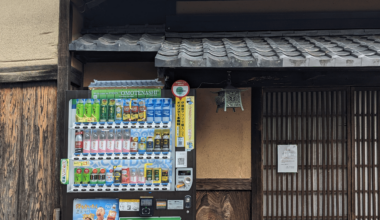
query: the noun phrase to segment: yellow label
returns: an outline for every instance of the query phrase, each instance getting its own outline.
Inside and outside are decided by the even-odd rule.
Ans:
[[[175,136],[176,134],[175,141],[175,146],[178,147],[185,147],[185,113],[186,97],[179,99],[177,96],[176,98],[176,121]]]
[[[141,200],[137,199],[119,199],[119,202],[138,202]]]
[[[89,166],[90,164],[90,162],[88,161],[74,161],[73,165],[76,166]]]
[[[144,164],[144,177],[146,177],[146,172],[147,166],[154,165],[151,163],[148,163]]]
[[[194,138],[194,133],[195,109],[195,97],[193,96],[189,96],[185,97],[186,101],[185,112],[185,146],[186,150],[190,150],[194,149],[195,145]]]

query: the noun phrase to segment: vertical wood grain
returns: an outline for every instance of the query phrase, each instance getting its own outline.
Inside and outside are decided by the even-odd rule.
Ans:
[[[22,147],[21,126],[22,102],[23,98],[22,93],[22,86],[21,82],[16,84],[1,84],[0,87],[0,220],[16,220],[18,212],[18,202],[19,191],[18,187],[20,166],[19,165],[20,159],[19,155]]]
[[[58,174],[54,167],[55,159],[55,131],[56,121],[54,120],[56,116],[56,82],[40,83],[32,83],[24,84],[22,94],[23,94],[22,119],[22,150],[20,155],[20,169],[19,200],[18,219],[42,219],[50,219],[53,215],[53,211],[56,205],[54,201],[59,195],[55,194],[54,189],[57,185],[57,178]]]

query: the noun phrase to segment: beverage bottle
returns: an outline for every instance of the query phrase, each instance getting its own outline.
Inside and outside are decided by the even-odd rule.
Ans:
[[[75,186],[79,186],[82,182],[83,175],[82,168],[75,168],[74,171],[74,184]]]
[[[87,186],[89,184],[90,180],[91,172],[90,168],[84,168],[83,177],[82,186]]]
[[[124,129],[123,140],[123,146],[122,151],[124,155],[125,155],[129,154],[130,150],[130,131],[131,130],[127,129],[125,131]]]
[[[144,168],[139,168],[138,177],[138,181],[136,182],[140,185],[143,185],[145,183]]]
[[[91,149],[91,137],[90,130],[84,130],[84,134],[83,149],[83,155],[86,156],[90,153]]]
[[[115,147],[114,151],[116,155],[118,155],[122,153],[123,138],[122,136],[121,129],[117,129],[116,132],[116,136]]]
[[[114,152],[115,141],[114,134],[114,130],[112,129],[111,128],[108,132],[107,146],[106,153],[108,155],[112,155]]]
[[[163,99],[162,110],[162,119],[163,123],[167,123],[170,122],[170,117],[171,103],[171,99]]]
[[[99,122],[100,118],[100,100],[98,99],[94,99],[92,111],[92,117],[94,118],[94,122]]]
[[[101,168],[100,171],[100,172],[98,176],[98,185],[103,186],[106,182],[106,172],[105,168]]]
[[[161,150],[161,144],[162,134],[162,130],[158,129],[155,129],[154,134],[155,135],[154,138],[154,150],[155,154],[160,154]]]
[[[83,100],[84,99],[77,99],[76,108],[76,123],[77,121],[79,125],[80,123],[78,122],[82,122],[82,120],[84,117],[85,106]]]
[[[165,152],[169,152],[170,144],[170,131],[169,129],[165,129],[163,130],[162,141],[162,153],[163,151],[165,155]]]
[[[155,99],[147,99],[146,102],[146,109],[147,123],[153,123],[154,121],[154,107]]]
[[[104,155],[104,154],[106,151],[106,147],[107,143],[105,131],[101,131],[99,143],[99,149],[98,151],[99,155]]]
[[[103,124],[108,121],[108,99],[101,99],[100,108],[100,114],[99,123],[100,121],[102,125]]]
[[[124,100],[123,101],[123,123],[129,123],[130,119],[131,119],[130,106],[130,100],[128,99]]]
[[[91,143],[92,141],[91,148],[91,155],[95,156],[98,152],[99,145],[98,134],[98,130],[92,130],[92,134]]]
[[[140,154],[144,154],[146,151],[146,137],[145,135],[141,137],[140,138],[138,145],[138,153]]]
[[[115,220],[117,215],[116,208],[116,204],[113,204],[112,208],[111,209],[108,214],[107,219],[108,220]]]
[[[120,167],[116,167],[114,170],[114,184],[115,186],[119,186],[121,182],[121,176],[122,168]]]
[[[123,120],[123,101],[120,99],[116,99],[115,106],[115,120],[118,124],[119,123]]]
[[[130,181],[130,177],[129,168],[124,167],[123,169],[122,167],[122,176],[121,181],[122,185],[127,185]]]
[[[130,183],[131,185],[135,185],[137,182],[137,173],[135,168],[131,168],[130,171]]]
[[[92,116],[92,99],[86,99],[85,106],[85,112],[84,114],[86,118],[91,118]]]
[[[154,147],[153,134],[154,136],[153,132],[155,131],[152,131],[147,138],[146,147],[146,153],[149,155],[151,155],[153,152]]]
[[[112,124],[115,120],[115,99],[109,99],[108,108],[108,124]]]
[[[98,182],[98,169],[93,169],[91,174],[90,177],[90,184],[91,186],[95,186]]]
[[[112,186],[113,182],[113,169],[111,168],[112,169],[107,169],[106,176],[106,185],[108,186]]]
[[[77,130],[75,132],[75,155],[78,156],[82,153],[83,153],[83,139],[82,134],[83,136],[83,131]]]
[[[162,99],[156,99],[156,101],[154,105],[154,122],[157,123],[161,123],[162,119]]]

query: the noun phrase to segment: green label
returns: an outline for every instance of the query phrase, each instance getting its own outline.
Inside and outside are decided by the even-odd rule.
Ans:
[[[92,101],[91,99],[87,99],[86,101],[85,108],[85,116],[88,117],[92,117]]]
[[[82,117],[84,116],[84,112],[85,110],[83,100],[78,100],[77,102],[76,109],[76,113],[77,117]]]
[[[92,170],[91,168],[84,168],[83,170],[83,174],[82,183],[85,184],[89,184],[90,180],[90,177]]]
[[[98,99],[94,99],[94,103],[92,109],[92,115],[96,120],[96,122],[99,122],[100,118],[100,100]]]
[[[144,89],[146,90],[145,95],[146,93],[146,98],[161,98],[161,89]]]
[[[109,99],[108,110],[108,122],[113,122],[115,119],[115,99]]]
[[[108,100],[106,99],[101,99],[100,110],[100,117],[99,121],[101,122],[105,122],[108,121]]]
[[[74,184],[80,184],[82,183],[83,169],[84,168],[75,168],[74,171]]]

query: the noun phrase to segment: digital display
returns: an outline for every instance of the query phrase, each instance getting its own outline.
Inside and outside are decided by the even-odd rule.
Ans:
[[[179,176],[190,175],[191,175],[191,171],[190,170],[182,171],[184,170],[179,170],[178,173]]]
[[[141,199],[141,206],[152,206],[152,199]]]

